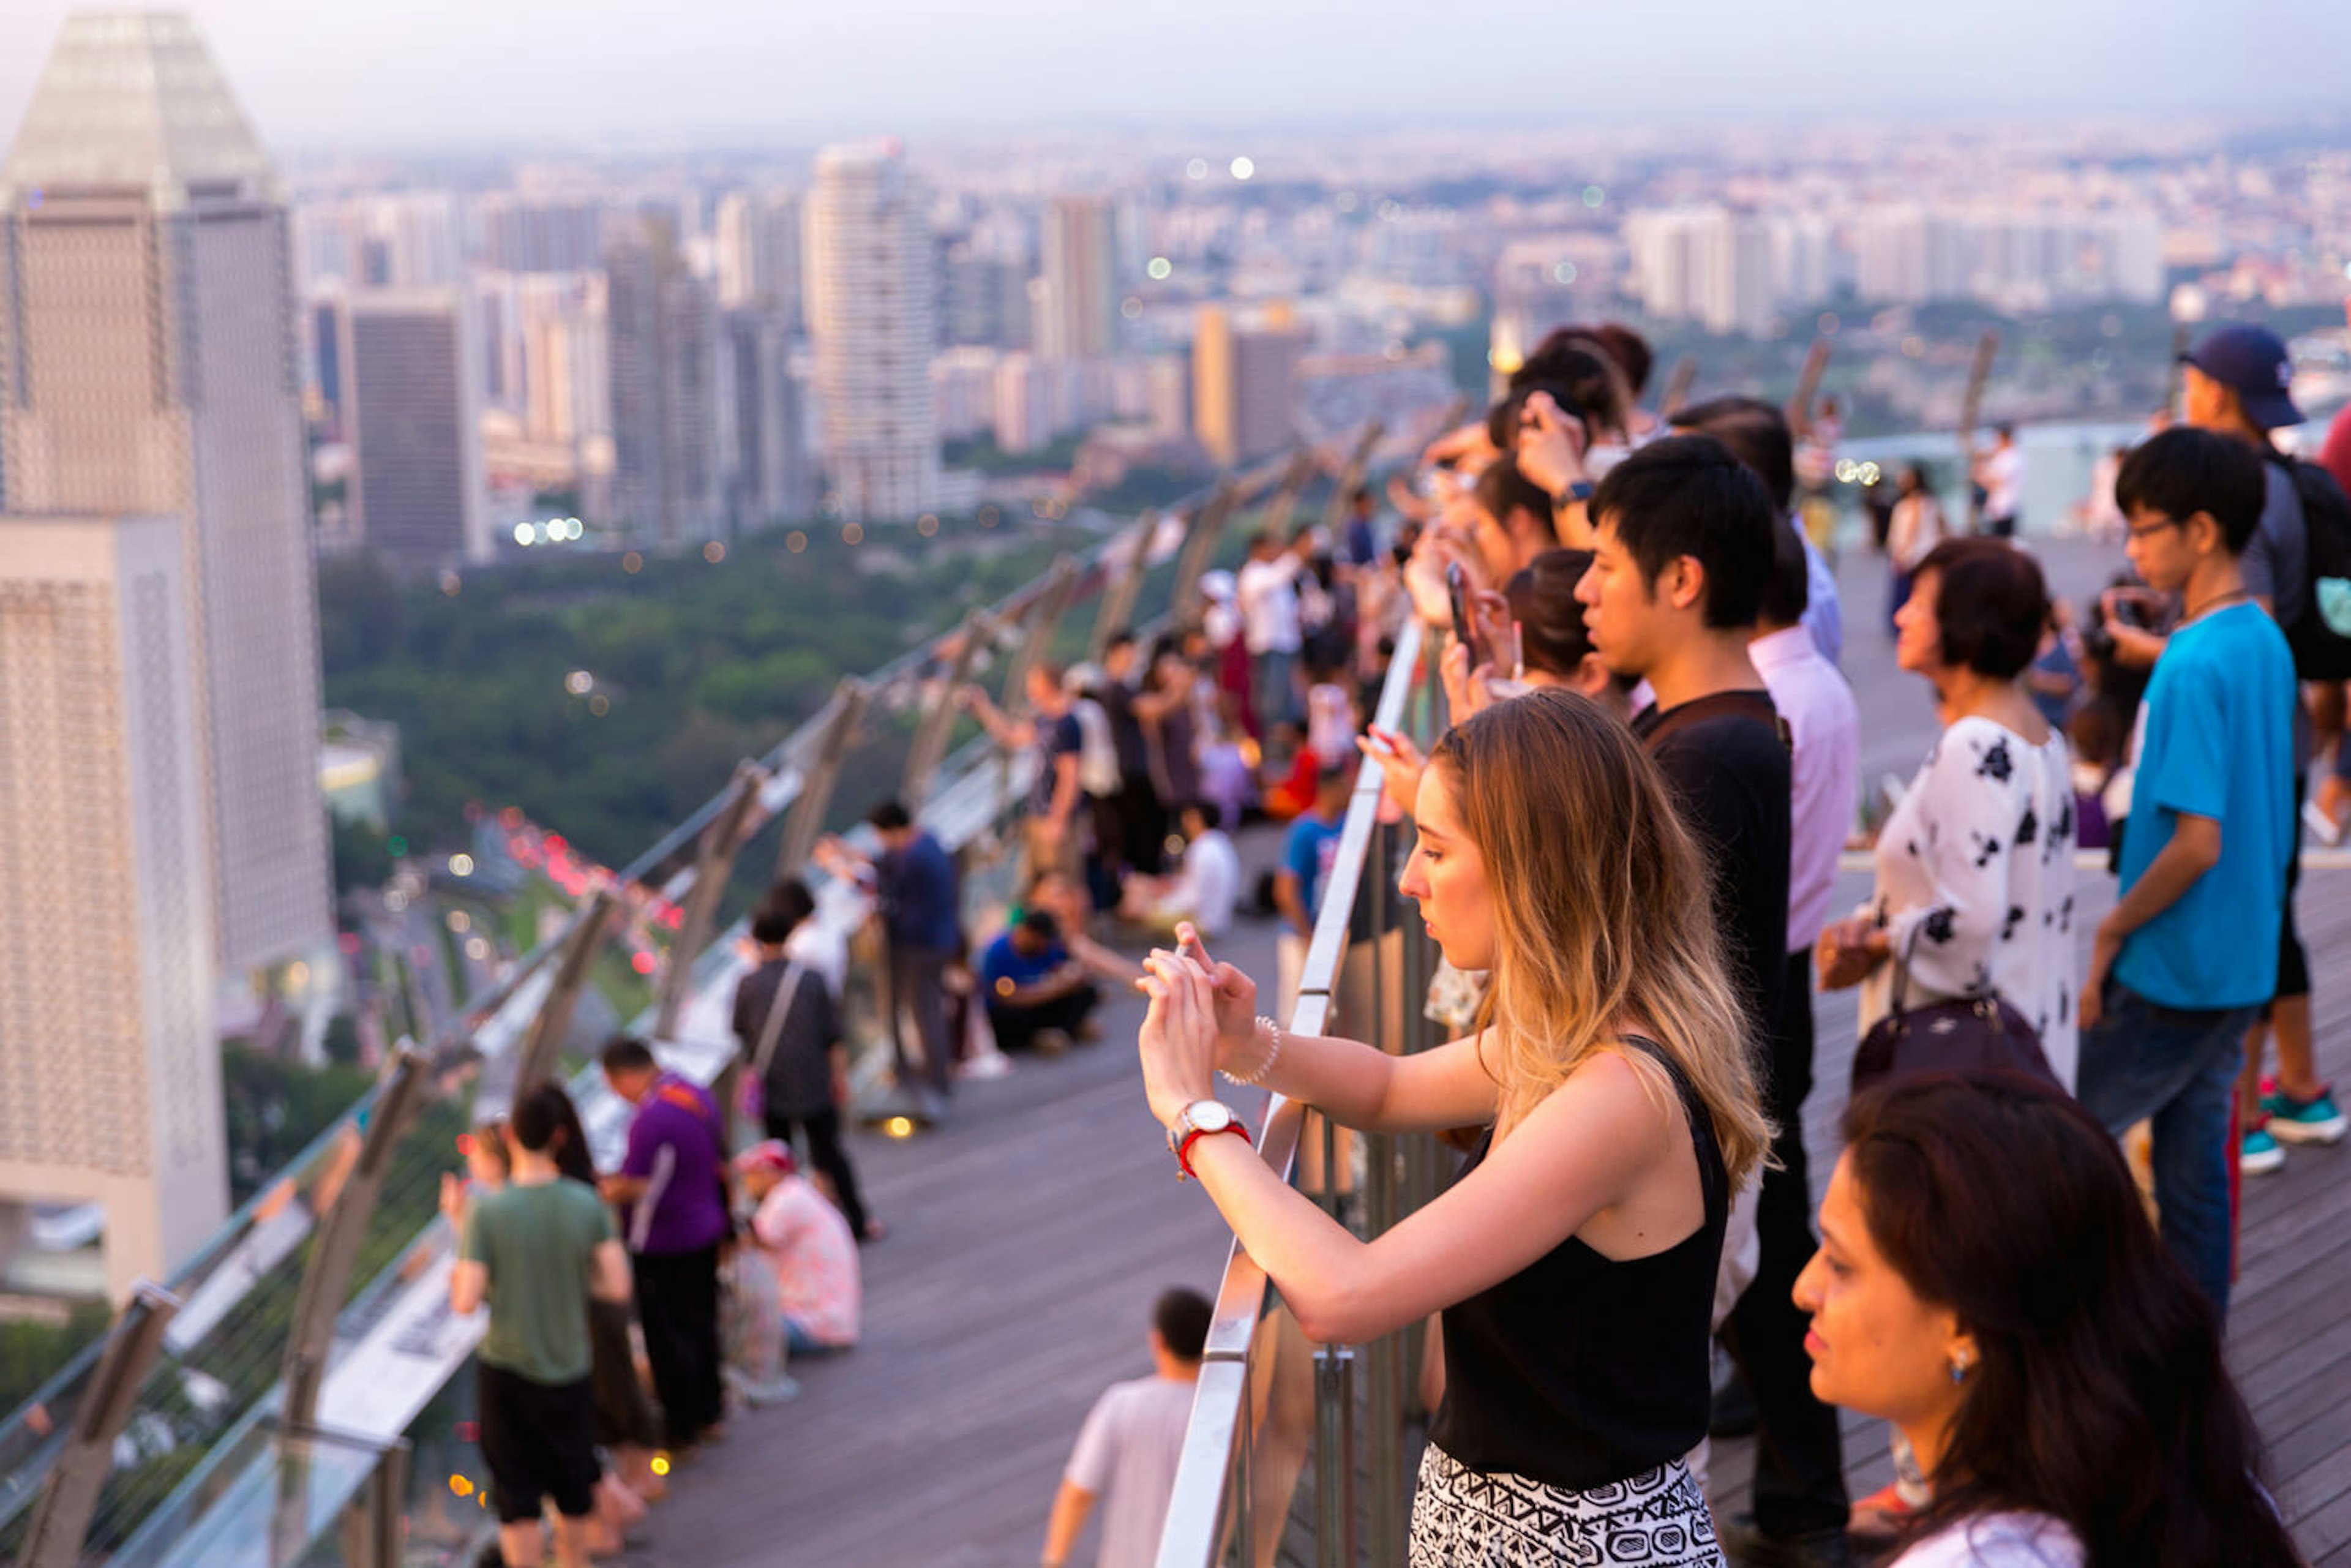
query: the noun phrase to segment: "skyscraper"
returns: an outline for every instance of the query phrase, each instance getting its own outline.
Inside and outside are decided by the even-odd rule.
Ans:
[[[1115,275],[1115,229],[1111,204],[1099,197],[1064,196],[1055,198],[1044,213],[1041,250],[1043,291],[1034,320],[1036,353],[1048,360],[1105,356],[1114,349],[1118,305]]]
[[[616,505],[622,525],[658,542],[677,543],[717,537],[724,497],[717,320],[709,289],[688,270],[668,217],[646,214],[606,252],[609,365],[616,462]]]
[[[324,817],[317,775],[319,664],[287,214],[267,161],[195,30],[183,16],[81,14],[66,21],[0,176],[0,511],[176,517],[185,557],[186,636],[177,653],[193,673],[204,830],[200,880],[211,889],[221,966],[244,970],[324,944],[331,934]]]
[[[356,291],[348,298],[342,316],[347,430],[355,454],[349,495],[350,516],[358,538],[396,565],[429,570],[488,559],[492,553],[481,435],[482,361],[473,311],[457,290]]]
[[[1194,433],[1213,460],[1221,465],[1245,462],[1278,451],[1292,438],[1296,363],[1303,347],[1303,335],[1280,319],[1255,327],[1237,325],[1223,307],[1203,307],[1196,318],[1192,360]]]
[[[0,1254],[21,1231],[26,1199],[102,1203],[110,1294],[120,1301],[140,1275],[161,1279],[226,1218],[227,1182],[221,1071],[213,1032],[214,910],[206,852],[201,683],[187,654],[196,632],[184,523],[176,518],[37,517],[0,514]]]
[[[803,215],[803,270],[807,319],[815,351],[816,387],[823,415],[822,457],[827,481],[845,518],[906,518],[936,507],[940,491],[939,445],[932,409],[928,361],[935,340],[934,257],[920,194],[895,141],[829,147],[818,155],[815,184]]]
[[[789,372],[784,330],[777,317],[753,307],[727,312],[724,319],[725,396],[732,398],[734,447],[727,455],[730,517],[737,531],[753,531],[809,515],[811,499],[798,388]]]
[[[789,193],[736,192],[722,199],[716,214],[715,253],[718,303],[724,309],[753,308],[778,319],[787,333],[797,331],[801,315],[799,205]]]

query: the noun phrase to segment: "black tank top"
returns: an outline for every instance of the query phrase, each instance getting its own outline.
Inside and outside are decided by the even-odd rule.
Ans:
[[[1630,1261],[1610,1260],[1573,1236],[1520,1271],[1441,1313],[1447,1389],[1431,1428],[1431,1440],[1459,1463],[1475,1470],[1510,1472],[1577,1491],[1628,1479],[1685,1456],[1707,1433],[1710,1399],[1709,1339],[1716,1280],[1729,1205],[1727,1175],[1708,1113],[1671,1057],[1650,1040],[1625,1038],[1661,1064],[1676,1086],[1693,1139],[1704,1198],[1704,1220],[1689,1237],[1661,1252]],[[1463,1173],[1485,1158],[1493,1136],[1489,1129]]]

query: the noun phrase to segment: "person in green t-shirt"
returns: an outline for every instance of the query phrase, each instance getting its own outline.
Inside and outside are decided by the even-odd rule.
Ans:
[[[451,1281],[451,1309],[464,1316],[489,1303],[490,1325],[477,1353],[480,1439],[500,1521],[500,1552],[508,1568],[536,1568],[541,1560],[540,1514],[549,1497],[556,1503],[555,1553],[559,1568],[585,1568],[599,1465],[593,1448],[588,1298],[625,1302],[630,1293],[628,1263],[607,1208],[593,1190],[561,1177],[551,1153],[556,1124],[544,1097],[530,1096],[516,1106],[506,1134],[512,1179],[470,1201],[455,1176],[444,1176],[441,1207],[463,1239]]]

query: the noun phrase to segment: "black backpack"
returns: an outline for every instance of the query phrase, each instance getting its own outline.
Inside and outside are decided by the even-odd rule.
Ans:
[[[2292,651],[2297,675],[2304,680],[2337,681],[2351,679],[2351,637],[2331,626],[2321,610],[2322,586],[2331,580],[2344,584],[2336,593],[2351,592],[2351,502],[2330,472],[2322,465],[2283,456],[2278,460],[2292,479],[2302,513],[2306,540],[2306,592],[2300,604],[2274,606]]]

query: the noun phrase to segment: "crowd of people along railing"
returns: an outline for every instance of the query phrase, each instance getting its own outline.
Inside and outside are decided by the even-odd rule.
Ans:
[[[1285,453],[1141,519],[867,676],[847,678],[826,706],[627,866],[598,879],[569,917],[430,1040],[396,1051],[379,1082],[260,1189],[195,1256],[124,1308],[112,1334],[70,1361],[0,1425],[0,1559],[33,1568],[87,1563],[413,1563],[435,1539],[465,1558],[489,1520],[452,1435],[471,1414],[465,1366],[483,1325],[448,1313],[446,1283],[455,1240],[435,1212],[437,1183],[477,1115],[569,1065],[575,1010],[596,956],[625,921],[674,911],[653,1007],[632,1021],[676,1069],[714,1082],[735,1059],[726,1010],[742,964],[724,915],[735,872],[766,834],[778,873],[805,872],[820,887],[820,916],[847,928],[862,919],[859,897],[806,866],[848,764],[889,779],[946,846],[984,869],[1026,779],[983,736],[953,750],[956,686],[1000,670],[1008,707],[1034,660],[1097,653],[1114,631],[1154,626],[1186,611],[1238,513],[1253,506],[1287,517],[1310,483],[1332,476],[1336,498],[1387,457],[1377,422],[1322,446]],[[615,1154],[626,1113],[591,1071],[570,1083],[600,1157]],[[852,967],[869,1048],[883,1035],[871,963]],[[984,874],[966,879],[976,897],[996,885]],[[1092,602],[1091,627],[1071,612]]]
[[[1157,1559],[1158,1568],[1260,1567],[1277,1561],[1353,1566],[1363,1545],[1374,1563],[1402,1563],[1410,1499],[1405,1445],[1408,1421],[1416,1416],[1425,1338],[1405,1330],[1362,1347],[1308,1343],[1262,1270],[1236,1240],[1217,1293],[1195,1399]],[[1367,763],[1358,770],[1328,885],[1301,968],[1298,998],[1286,1027],[1301,1037],[1340,1031],[1393,1052],[1417,1052],[1437,1041],[1420,1004],[1437,956],[1422,924],[1404,908],[1395,880],[1411,826],[1383,807],[1383,772]],[[1261,1113],[1263,1158],[1368,1239],[1435,1197],[1438,1166],[1434,1134],[1361,1134],[1362,1192],[1350,1199],[1354,1162],[1332,1124],[1275,1093]],[[1443,698],[1416,621],[1400,635],[1374,723],[1428,745],[1443,728]],[[1319,1180],[1303,1181],[1311,1143],[1320,1141]]]

